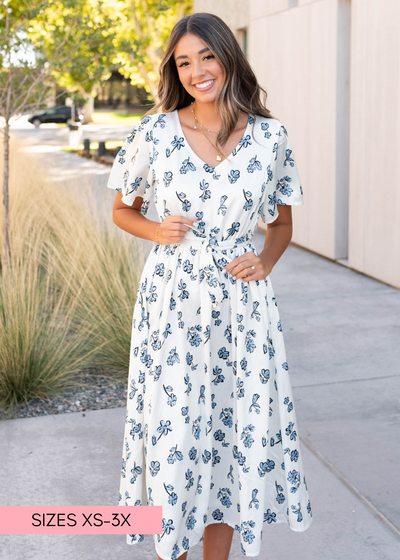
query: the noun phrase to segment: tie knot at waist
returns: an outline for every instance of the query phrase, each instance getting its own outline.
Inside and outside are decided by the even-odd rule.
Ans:
[[[222,240],[215,237],[210,236],[202,238],[199,237],[189,238],[186,237],[179,243],[183,245],[188,245],[192,246],[196,248],[203,248],[208,251],[210,247],[211,248],[216,251],[221,251],[223,252],[228,249],[233,249],[248,243],[252,241],[253,236],[254,235],[250,232],[240,237],[235,239],[228,239]]]
[[[199,238],[185,238],[179,243],[182,245],[187,245],[199,250],[199,283],[201,287],[206,287],[214,307],[228,296],[227,290],[223,290],[220,278],[220,273],[223,269],[230,261],[225,258],[228,250],[233,250],[238,247],[250,244],[253,236],[251,233],[249,233],[239,238],[233,239],[219,240],[215,237]]]

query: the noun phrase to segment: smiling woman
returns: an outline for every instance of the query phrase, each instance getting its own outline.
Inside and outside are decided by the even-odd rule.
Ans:
[[[195,35],[189,33],[180,39],[175,49],[176,54],[175,59],[177,66],[180,80],[183,86],[187,89],[191,87],[198,91],[209,91],[215,85],[221,84],[223,77],[223,69],[208,47],[202,48],[196,54],[191,57],[186,54],[178,54],[182,50],[186,50],[195,52],[199,46],[204,45],[203,41]],[[195,75],[196,71],[205,72],[209,75],[204,80],[192,82],[196,79]],[[190,59],[193,57],[192,68],[194,64],[195,69],[191,68]],[[177,62],[181,59],[189,59],[184,62]],[[203,54],[208,52],[209,54],[202,56]]]
[[[119,505],[161,505],[163,509],[163,532],[154,538],[158,557],[164,560],[186,559],[187,551],[202,540],[204,560],[228,560],[234,528],[239,530],[243,555],[258,556],[264,523],[285,523],[297,533],[308,529],[312,519],[280,317],[269,274],[289,244],[292,234],[291,206],[303,204],[303,191],[286,128],[265,109],[265,95],[231,31],[221,19],[211,14],[197,13],[180,20],[172,30],[160,68],[159,103],[145,115],[126,140],[115,161],[107,187],[117,190],[112,219],[120,228],[136,236],[155,241],[142,273],[133,316],[129,382],[119,499]],[[258,255],[252,239],[259,218],[269,225],[263,251]],[[145,217],[153,197],[160,221],[152,222]],[[128,535],[129,545],[143,541],[143,535]],[[163,112],[151,114],[160,105]]]

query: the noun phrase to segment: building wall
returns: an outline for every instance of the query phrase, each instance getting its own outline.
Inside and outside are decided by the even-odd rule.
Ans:
[[[248,0],[246,17],[241,0],[220,0],[213,5],[209,0],[194,0],[194,11],[207,11],[218,14],[235,32],[247,22],[248,59],[262,85],[268,92],[267,107],[287,128],[302,181],[305,205],[293,208],[294,235],[293,242],[324,256],[341,262],[361,272],[400,288],[400,126],[400,0]],[[235,5],[241,14],[238,22]]]
[[[298,166],[304,193],[304,206],[293,208],[294,242],[327,257],[335,258],[335,229],[334,225],[336,122],[335,114],[336,92],[336,26],[331,24],[336,21],[336,0],[323,0],[310,4],[307,8],[299,7],[283,9],[288,0],[266,2],[252,0],[249,36],[249,60],[254,69],[261,84],[268,92],[268,107],[287,129]]]
[[[203,12],[212,13],[220,17],[230,28],[238,40],[240,35],[239,30],[248,27],[249,19],[250,0],[194,0],[194,12]]]
[[[396,0],[352,0],[351,51],[350,143],[349,194],[349,266],[400,288],[400,2]]]

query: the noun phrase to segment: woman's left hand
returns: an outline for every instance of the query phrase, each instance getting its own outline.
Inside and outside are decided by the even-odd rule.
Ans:
[[[241,279],[244,281],[259,280],[263,280],[271,273],[272,269],[267,266],[254,252],[247,252],[234,259],[224,267],[224,270],[236,278],[236,280]]]

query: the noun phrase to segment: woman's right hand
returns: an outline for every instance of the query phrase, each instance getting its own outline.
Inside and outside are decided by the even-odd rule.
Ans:
[[[180,243],[185,237],[186,232],[190,230],[190,227],[185,224],[188,224],[192,225],[196,222],[196,218],[190,218],[182,216],[166,216],[163,221],[158,228],[158,243],[165,245],[170,245]]]

